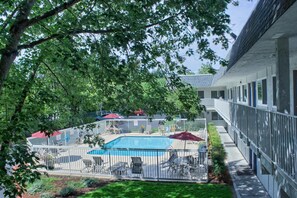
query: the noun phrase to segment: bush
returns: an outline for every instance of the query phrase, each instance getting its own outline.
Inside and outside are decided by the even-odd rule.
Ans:
[[[221,141],[220,137],[217,131],[215,126],[211,123],[208,124],[208,129],[210,144],[210,148],[209,150],[210,154],[213,164],[213,172],[215,176],[221,178],[225,172],[226,170],[225,161],[224,161],[226,157],[226,153]]]
[[[185,129],[189,131],[197,131],[201,129],[201,128],[203,129],[205,128],[205,124],[204,122],[194,121],[189,121],[185,122]]]
[[[85,180],[83,181],[85,185],[85,186],[89,187],[93,187],[97,185],[98,184],[98,180],[93,178],[85,178],[87,179],[83,179]]]
[[[85,185],[84,181],[72,181],[70,182],[69,182],[67,186],[71,188],[77,189],[78,188],[82,188],[86,187],[86,183]]]
[[[34,194],[38,192],[42,192],[43,190],[43,186],[44,188],[43,182],[40,180],[37,181],[33,183],[33,184],[29,186],[27,190],[29,194],[33,195]]]
[[[44,192],[52,188],[53,186],[53,181],[57,179],[56,178],[42,177],[41,176],[40,180],[37,180],[33,183],[28,185],[28,186],[27,190],[29,194],[34,194],[38,192]]]
[[[62,189],[61,188],[60,194],[59,192],[60,196],[65,197],[72,195],[74,195],[75,191],[75,189],[71,187],[66,187]]]
[[[55,196],[49,193],[42,193],[40,196],[40,198],[54,198]]]

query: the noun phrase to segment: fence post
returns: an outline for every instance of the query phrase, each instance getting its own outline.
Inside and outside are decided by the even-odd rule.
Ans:
[[[159,161],[158,148],[157,151],[157,181],[159,181]]]
[[[71,165],[70,160],[70,149],[68,147],[68,153],[69,167],[69,172],[70,170],[69,174],[71,174],[71,167],[70,163]]]
[[[259,110],[255,109],[256,121],[256,138],[255,139],[257,148],[259,148],[259,144],[258,141],[259,143],[258,138],[259,140],[258,133],[259,135],[258,130],[258,111]]]
[[[271,160],[274,161],[273,146],[272,140],[273,136],[273,124],[272,117],[273,119],[272,112],[269,112],[270,124],[269,122],[270,126],[270,141],[269,139],[270,143],[269,141],[270,147],[270,154],[269,152]]]
[[[109,163],[110,175],[112,175],[111,170],[111,162],[110,149],[109,152]]]

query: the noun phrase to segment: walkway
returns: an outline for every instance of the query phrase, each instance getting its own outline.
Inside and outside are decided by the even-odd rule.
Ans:
[[[217,129],[220,135],[223,144],[227,153],[227,159],[229,171],[232,178],[235,191],[238,198],[250,198],[254,197],[261,198],[266,198],[270,197],[266,191],[262,184],[257,177],[249,167],[247,162],[242,155],[224,128],[225,127],[218,126]]]

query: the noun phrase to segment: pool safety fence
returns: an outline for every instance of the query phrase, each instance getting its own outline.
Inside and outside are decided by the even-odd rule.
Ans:
[[[84,137],[87,135],[126,134],[133,133],[144,134],[148,134],[152,135],[157,134],[168,135],[174,133],[185,131],[189,131],[193,132],[198,131],[206,131],[206,119],[197,119],[193,121],[188,121],[185,119],[176,119],[169,121],[162,119],[112,119],[110,120],[105,120],[92,123],[70,128],[64,129],[59,130],[62,134],[47,138],[37,138],[31,137],[27,139],[29,145],[50,145],[69,146],[83,144]],[[201,138],[208,138],[205,136]]]
[[[165,180],[201,182],[208,182],[208,165],[207,152],[199,152],[198,148],[196,149],[112,149],[105,149],[104,155],[96,152],[103,149],[78,146],[63,146],[41,145],[32,145],[32,150],[40,158],[39,163],[45,166],[39,170],[54,174],[69,175],[78,175],[90,177],[94,176],[98,177],[102,176],[107,177],[127,179],[156,180],[160,181]]]

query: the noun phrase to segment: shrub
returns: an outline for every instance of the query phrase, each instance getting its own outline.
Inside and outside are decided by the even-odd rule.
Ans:
[[[34,194],[38,192],[44,192],[52,188],[53,184],[53,181],[57,179],[56,178],[46,177],[41,177],[40,180],[37,180],[33,183],[28,185],[28,186],[27,190],[29,194]]]
[[[70,182],[69,182],[67,186],[71,188],[77,189],[78,188],[82,188],[86,187],[86,183],[85,185],[84,181],[72,181]]]
[[[98,184],[98,180],[93,178],[87,178],[83,180],[85,181],[84,182],[85,186],[89,187],[93,187]]]
[[[40,198],[54,198],[55,196],[49,193],[42,193],[40,196]]]
[[[209,123],[208,125],[208,129],[210,144],[210,154],[213,164],[213,172],[215,176],[220,178],[225,173],[226,169],[225,163],[226,153],[221,141],[220,137],[217,131],[215,125],[214,127],[213,123]]]
[[[33,184],[29,186],[27,190],[29,194],[33,194],[32,195],[38,192],[42,192],[43,190],[43,182],[40,180],[37,181],[33,183]]]
[[[66,187],[62,189],[61,188],[60,194],[59,192],[60,196],[65,197],[72,195],[75,193],[75,189],[71,187]]]

